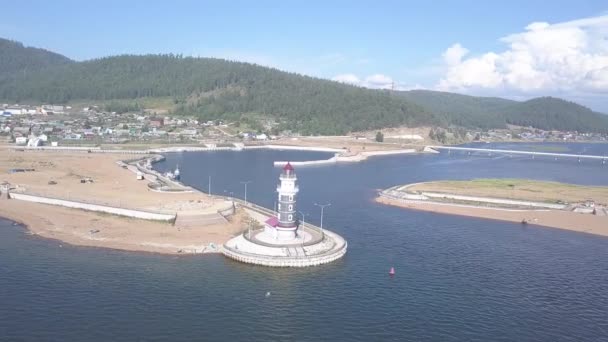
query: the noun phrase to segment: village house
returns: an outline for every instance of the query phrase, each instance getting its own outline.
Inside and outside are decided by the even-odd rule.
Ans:
[[[164,126],[164,119],[162,118],[150,118],[150,124],[149,122],[150,127],[160,128]]]

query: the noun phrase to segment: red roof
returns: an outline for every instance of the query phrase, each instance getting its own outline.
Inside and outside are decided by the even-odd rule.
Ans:
[[[294,171],[294,169],[292,165],[291,166],[290,162],[286,162],[288,163],[284,166],[283,170],[286,171]]]
[[[268,225],[272,227],[274,227],[278,226],[279,222],[278,218],[276,217],[270,217],[264,222]]]

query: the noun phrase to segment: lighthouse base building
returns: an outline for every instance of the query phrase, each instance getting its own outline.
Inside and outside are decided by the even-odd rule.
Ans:
[[[251,229],[250,225],[242,234],[233,238],[223,245],[222,252],[225,256],[238,261],[259,265],[281,267],[301,267],[318,265],[334,261],[341,258],[346,252],[347,242],[340,236],[330,231],[308,224],[304,225],[297,217],[296,200],[299,189],[296,182],[297,177],[293,166],[287,161],[279,177],[279,183],[276,189],[277,195],[277,212],[255,206],[244,205],[243,208],[248,214],[252,218],[262,225],[262,229]]]

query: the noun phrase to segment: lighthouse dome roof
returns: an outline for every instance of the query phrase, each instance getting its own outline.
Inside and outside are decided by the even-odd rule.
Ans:
[[[290,162],[286,162],[288,163],[284,166],[283,170],[287,172],[288,171],[293,172],[294,170],[294,169]]]

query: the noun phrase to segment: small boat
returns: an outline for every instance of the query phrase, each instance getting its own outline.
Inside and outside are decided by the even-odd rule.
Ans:
[[[180,179],[180,174],[179,165],[177,165],[176,168],[173,173],[174,177],[174,179],[179,181]]]
[[[393,276],[394,274],[395,276],[395,271],[394,267],[391,267],[389,271],[389,275]]]

